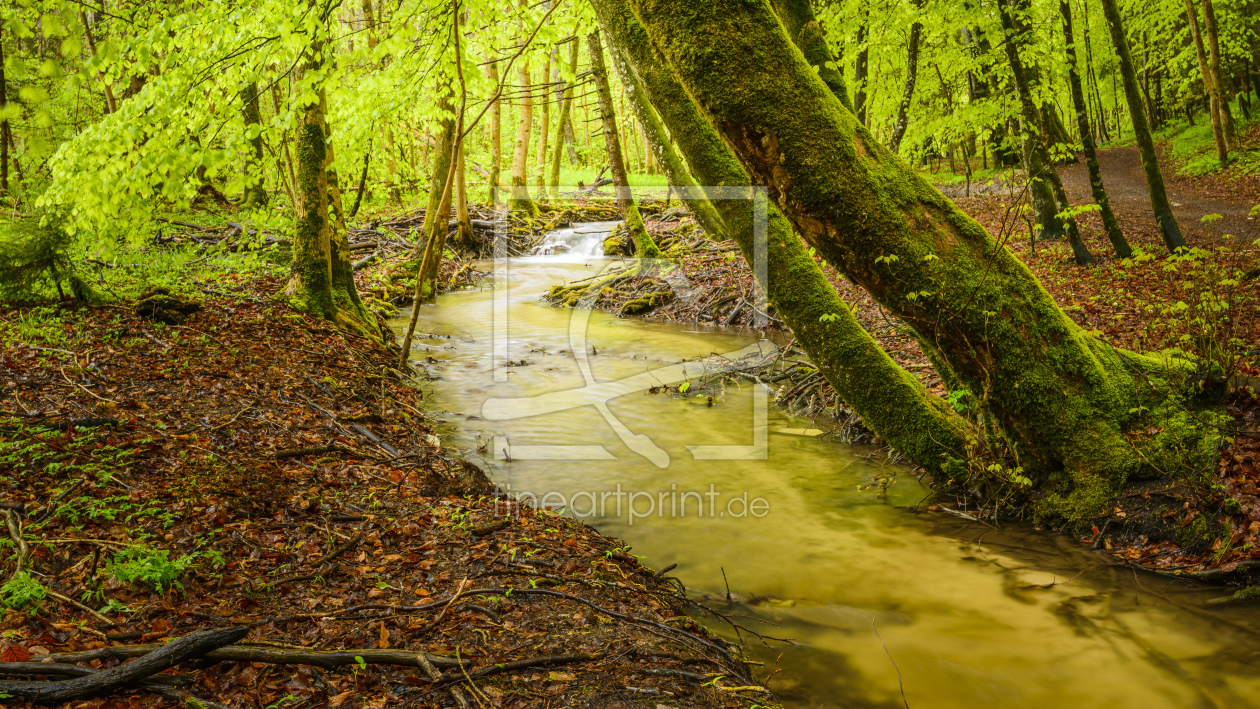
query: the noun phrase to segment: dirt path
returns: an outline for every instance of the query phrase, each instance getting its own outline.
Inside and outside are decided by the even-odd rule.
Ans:
[[[1175,169],[1161,156],[1169,196],[1174,208],[1174,214],[1187,237],[1204,237],[1206,233],[1200,219],[1207,214],[1221,214],[1222,218],[1215,226],[1216,233],[1250,237],[1249,241],[1260,235],[1257,219],[1248,217],[1251,207],[1260,202],[1260,194],[1250,193],[1244,188],[1226,183],[1174,177]],[[1103,180],[1114,209],[1119,217],[1153,221],[1149,192],[1138,149],[1134,146],[1099,150],[1099,158]],[[1071,203],[1076,204],[1093,203],[1087,168],[1083,160],[1076,164],[1059,167],[1058,171]]]

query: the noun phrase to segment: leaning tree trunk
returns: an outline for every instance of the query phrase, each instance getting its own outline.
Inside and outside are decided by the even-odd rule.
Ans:
[[[916,463],[936,473],[947,467],[948,459],[960,460],[966,457],[967,425],[942,400],[930,394],[914,376],[901,369],[861,326],[833,288],[782,212],[772,203],[765,204],[764,280],[758,268],[753,269],[767,300],[792,331],[796,340],[841,398],[886,441]],[[698,181],[710,189],[724,190],[711,201],[750,266],[759,262],[756,223],[759,206],[754,203],[749,177],[730,148],[677,81],[663,59],[654,53],[643,27],[624,0],[592,0],[602,28],[637,78],[649,102],[659,111]]]
[[[592,32],[588,37],[588,44],[591,61],[591,70],[598,98],[601,123],[608,155],[611,175],[616,192],[616,203],[623,216],[625,225],[633,240],[636,256],[640,258],[660,258],[660,251],[645,228],[631,193],[616,122],[610,87],[603,57],[603,51],[598,32]]]
[[[916,20],[912,25],[909,33],[907,45],[907,60],[905,84],[902,97],[899,103],[897,117],[890,140],[890,147],[893,153],[899,153],[900,146],[908,127],[909,111],[912,103],[917,74],[919,48],[922,25]],[[911,0],[916,8],[921,8],[924,0]]]
[[[550,165],[549,185],[552,197],[556,199],[560,197],[559,188],[560,180],[561,162],[565,144],[566,132],[569,128],[572,105],[575,89],[576,77],[579,53],[579,39],[575,36],[570,43],[569,74],[575,77],[574,81],[562,90],[563,95],[557,128],[556,140]]]
[[[839,64],[827,41],[825,32],[815,16],[810,0],[772,0],[774,9],[789,35],[835,96],[850,111],[854,110]]]
[[[1218,108],[1227,145],[1237,147],[1237,137],[1235,123],[1230,109],[1229,100],[1221,69],[1221,57],[1218,26],[1212,0],[1203,0],[1204,14],[1204,31],[1207,37],[1207,43],[1209,51],[1209,63],[1217,93]]]
[[[1073,250],[1077,264],[1091,264],[1096,262],[1082,240],[1074,220],[1057,216],[1060,211],[1068,209],[1067,198],[1050,156],[1041,127],[1041,115],[1034,102],[1028,76],[1019,53],[1017,36],[1025,33],[1018,29],[1005,0],[998,0],[997,4],[1003,29],[1007,39],[1004,45],[1020,101],[1025,133],[1024,143],[1028,170],[1028,182],[1031,201],[1041,229],[1038,239],[1053,239],[1066,236]]]
[[[630,0],[631,8],[684,87],[704,110],[757,184],[763,184],[797,230],[826,260],[914,330],[927,351],[936,351],[1018,449],[1020,465],[1054,494],[1104,495],[1143,469],[1141,447],[1158,444],[1158,429],[1136,422],[1141,400],[1130,367],[1143,366],[1153,373],[1169,371],[1158,360],[1120,351],[1090,336],[1063,313],[1024,264],[878,141],[844,109],[793,46],[767,4],[745,0]],[[1201,445],[1195,452],[1210,456],[1211,449]]]
[[[250,148],[246,164],[243,206],[254,209],[266,206],[268,198],[265,186],[265,174],[263,166],[264,152],[261,131],[261,117],[257,82],[251,82],[240,92],[243,106],[242,115]]]
[[[630,100],[631,109],[643,128],[649,147],[658,157],[670,184],[683,198],[685,203],[710,238],[719,241],[727,239],[727,229],[714,205],[698,191],[698,187],[682,157],[678,152],[646,93],[638,74],[629,64],[624,51],[613,38],[609,50]]]
[[[1102,178],[1094,139],[1089,122],[1084,94],[1077,68],[1077,61],[1070,3],[1066,0],[1059,0],[1066,43],[1067,73],[1078,129],[1086,159],[1093,196],[1100,209],[1104,229],[1118,256],[1128,258],[1132,256],[1132,251],[1119,226],[1112,209]]]
[[[1215,81],[1215,76],[1208,61],[1204,42],[1201,34],[1194,0],[1185,0],[1189,27],[1196,51],[1196,56],[1204,86],[1208,93],[1210,102],[1209,111],[1211,124],[1219,162],[1225,164],[1228,160],[1228,146],[1220,113],[1221,100],[1220,91]]]
[[[1171,253],[1186,245],[1172,210],[1167,194],[1153,138],[1143,110],[1140,90],[1116,0],[1100,0],[1109,28],[1113,46],[1119,59],[1124,92],[1147,180],[1154,214],[1159,225],[1164,243]]]

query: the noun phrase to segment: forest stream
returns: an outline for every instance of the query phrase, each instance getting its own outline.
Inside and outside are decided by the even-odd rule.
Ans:
[[[707,398],[650,393],[638,386],[649,379],[668,380],[686,358],[692,376],[702,356],[756,352],[758,341],[746,332],[694,329],[552,307],[538,299],[554,285],[589,277],[614,262],[600,257],[607,222],[554,233],[549,243],[561,253],[512,259],[478,288],[444,295],[421,312],[414,355],[433,379],[422,383],[430,409],[445,419],[442,441],[485,467],[503,489],[581,517],[604,533],[621,538],[646,565],[682,579],[690,592],[758,632],[796,642],[764,644],[744,632],[743,639],[787,707],[902,707],[899,675],[909,707],[1259,707],[1260,609],[1203,604],[1224,592],[1134,570],[1099,549],[1017,523],[995,528],[937,513],[908,511],[929,493],[907,466],[892,464],[874,447],[843,445],[818,436],[812,421],[789,418],[750,384],[730,384],[710,407]],[[733,638],[729,625],[705,618],[712,630]],[[589,388],[656,370],[618,387]],[[872,484],[895,476],[885,498]],[[601,407],[600,392],[617,394]],[[588,354],[575,359],[576,340]]]

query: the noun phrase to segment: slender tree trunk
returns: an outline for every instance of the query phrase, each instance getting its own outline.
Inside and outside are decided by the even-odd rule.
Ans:
[[[797,341],[844,402],[853,408],[882,438],[913,461],[938,473],[950,457],[965,458],[966,425],[945,403],[928,393],[915,377],[901,369],[866,332],[827,281],[817,263],[771,198],[765,205],[765,241],[758,245],[756,207],[750,199],[730,199],[727,193],[711,201],[749,265],[765,260],[764,280],[760,269],[753,269],[770,304],[790,328]],[[736,156],[681,86],[663,59],[656,55],[639,20],[631,12],[625,0],[593,0],[600,23],[638,78],[650,103],[660,112],[697,179],[707,187],[733,191],[752,184]]]
[[[79,11],[79,17],[84,27],[85,35],[88,45],[90,53],[93,57],[97,57],[97,51],[96,44],[91,25],[85,12]],[[106,112],[113,115],[117,110],[117,103],[111,85],[105,82],[103,73],[101,77],[106,103]]]
[[[499,203],[499,192],[501,177],[502,149],[501,131],[502,103],[500,99],[496,98],[489,109],[490,163],[488,180],[489,186],[489,203],[491,207],[496,207]],[[487,75],[491,86],[497,87],[500,79],[497,62],[492,57],[487,66]]]
[[[577,165],[579,161],[579,157],[576,151],[576,140],[573,127],[572,111],[570,111],[570,116],[564,125],[564,137],[570,165]]]
[[[1056,510],[1069,494],[1105,496],[1130,477],[1151,472],[1135,449],[1154,444],[1146,422],[1136,422],[1140,392],[1130,367],[1142,366],[1173,381],[1185,375],[1155,360],[1120,351],[1091,337],[1062,312],[1028,269],[970,218],[884,147],[839,104],[793,46],[767,5],[743,0],[630,0],[630,5],[656,47],[757,184],[766,185],[771,199],[827,261],[905,323],[983,405],[1019,452],[1020,465],[1054,498],[1043,501],[1043,509]],[[1205,438],[1186,459],[1199,464],[1218,455]],[[964,467],[950,464],[945,475],[968,477]]]
[[[1215,84],[1215,76],[1209,63],[1198,20],[1197,8],[1192,0],[1185,0],[1188,23],[1196,51],[1196,55],[1205,88],[1209,97],[1209,113],[1219,161],[1224,165],[1228,160],[1228,145],[1219,108],[1221,103],[1219,87]]]
[[[463,248],[471,253],[475,251],[475,242],[470,219],[466,187],[466,144],[461,141],[457,153],[457,159],[455,181],[455,205],[458,230],[456,240]]]
[[[539,150],[537,162],[539,172],[537,182],[540,196],[545,197],[547,193],[547,186],[546,175],[549,162],[548,145],[550,126],[550,116],[551,94],[550,88],[546,86],[550,80],[552,63],[555,59],[555,49],[553,48],[547,55],[543,70],[541,82],[544,86],[542,93],[541,120],[539,128]]]
[[[1061,219],[1056,215],[1061,211],[1056,201],[1057,194],[1063,191],[1040,129],[1041,123],[1039,112],[1033,100],[1031,86],[1018,50],[1024,35],[1019,28],[1024,25],[1011,15],[1008,0],[998,0],[997,4],[1001,23],[1007,39],[1004,45],[1019,98],[1023,120],[1025,161],[1028,167],[1028,185],[1031,203],[1041,229],[1038,239],[1057,239],[1065,236],[1070,240],[1077,263],[1092,263],[1093,259],[1083,244],[1073,221]]]
[[[519,121],[511,174],[511,195],[508,203],[510,211],[519,212],[530,217],[539,216],[539,208],[529,195],[528,184],[528,161],[532,132],[533,105],[528,88],[532,83],[529,61],[522,56],[517,79],[522,93],[519,104]]]
[[[1116,0],[1101,0],[1103,9],[1110,31],[1113,46],[1119,59],[1124,91],[1147,179],[1154,214],[1160,227],[1162,238],[1170,252],[1186,245],[1168,199],[1154,142],[1143,111],[1133,64]]]
[[[862,6],[860,23],[857,35],[858,54],[856,58],[854,78],[854,96],[853,103],[855,115],[861,124],[867,125],[867,87],[870,25],[870,15],[869,0],[860,0]]]
[[[1069,0],[1060,0],[1060,11],[1062,15],[1066,49],[1068,80],[1074,106],[1077,124],[1090,177],[1091,188],[1095,201],[1100,208],[1104,229],[1118,256],[1122,258],[1131,258],[1132,251],[1119,226],[1112,209],[1102,178],[1093,135],[1089,123],[1084,95],[1077,67],[1078,63],[1072,21],[1072,14]]]
[[[598,98],[600,115],[611,172],[616,191],[616,202],[635,245],[635,253],[638,258],[660,258],[660,251],[645,228],[631,193],[618,134],[611,91],[603,57],[603,50],[598,31],[588,34],[588,45],[591,61],[591,70]]]
[[[3,25],[0,23],[0,196],[7,196],[9,192],[9,138],[11,129],[7,111],[8,106],[7,89],[7,84],[4,67],[5,59],[3,41],[4,43]]]
[[[361,205],[365,190],[372,149],[372,141],[369,139],[366,151],[365,151],[359,177],[357,183],[354,203],[347,215],[347,219],[353,219],[357,214]]]
[[[1230,100],[1221,67],[1221,54],[1219,46],[1219,35],[1218,26],[1212,0],[1203,0],[1204,14],[1204,31],[1207,37],[1207,43],[1209,51],[1209,64],[1213,77],[1213,82],[1216,86],[1218,105],[1223,130],[1227,144],[1231,147],[1236,147],[1238,141],[1235,124],[1230,107]]]
[[[820,77],[848,111],[854,111],[854,105],[849,96],[839,61],[833,54],[827,41],[825,32],[815,16],[810,0],[773,0],[772,4],[777,15],[795,44],[799,47],[809,63],[816,68]],[[864,54],[859,57],[865,63]]]
[[[450,219],[450,208],[451,202],[448,196],[443,207],[443,193],[449,171],[455,168],[452,158],[456,130],[454,113],[454,88],[451,77],[443,77],[444,85],[439,88],[441,97],[439,105],[444,117],[440,120],[438,138],[431,154],[431,174],[426,212],[422,229],[425,236],[435,232],[435,226],[440,225],[444,234]],[[418,242],[413,247],[413,257],[420,255],[424,245]]]
[[[250,209],[265,207],[269,200],[265,186],[264,154],[258,86],[256,82],[251,82],[240,92],[243,106],[242,115],[250,150],[246,163],[243,206]]]
[[[909,113],[912,102],[917,75],[919,47],[922,24],[916,20],[911,26],[907,44],[907,60],[905,84],[902,97],[899,103],[897,117],[890,140],[891,150],[895,153],[899,152],[900,146],[908,127]],[[921,9],[923,0],[911,0],[916,9]]]
[[[552,197],[558,200],[560,195],[559,190],[561,163],[565,143],[566,131],[571,131],[570,116],[575,88],[572,82],[567,87],[563,87],[560,112],[557,124],[557,134],[550,166],[549,184]],[[576,77],[579,52],[579,39],[575,37],[570,43],[569,74]],[[570,139],[570,151],[572,149]]]

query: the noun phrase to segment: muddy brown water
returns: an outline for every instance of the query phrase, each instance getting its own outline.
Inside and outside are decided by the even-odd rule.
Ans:
[[[1168,707],[1260,707],[1260,613],[1255,606],[1204,606],[1223,592],[1133,570],[1078,542],[1014,523],[995,529],[935,513],[908,512],[928,494],[906,467],[889,464],[875,450],[834,443],[813,434],[814,422],[786,417],[758,387],[730,385],[716,402],[646,393],[646,386],[696,375],[711,352],[746,357],[760,344],[749,334],[677,327],[549,307],[538,298],[554,284],[588,277],[611,263],[579,247],[576,254],[511,260],[479,289],[445,295],[421,312],[415,356],[435,378],[424,384],[430,406],[444,417],[443,443],[484,464],[500,486],[577,517],[624,541],[653,569],[678,564],[671,574],[749,627],[795,644],[745,640],[787,707],[902,707],[898,671],[909,707]],[[885,498],[867,485],[896,476]],[[735,637],[721,622],[707,621],[718,632]],[[599,235],[568,235],[574,244]]]

